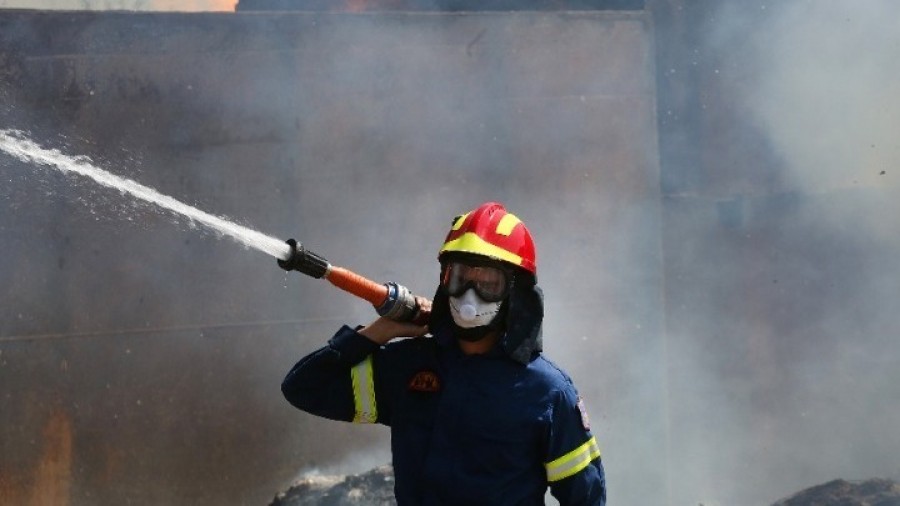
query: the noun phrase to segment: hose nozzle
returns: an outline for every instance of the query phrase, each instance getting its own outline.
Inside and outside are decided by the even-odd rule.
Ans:
[[[289,239],[285,242],[291,247],[290,255],[285,259],[278,259],[277,262],[281,268],[287,271],[295,270],[315,278],[321,278],[325,276],[331,267],[328,261],[314,252],[306,249],[294,239]]]

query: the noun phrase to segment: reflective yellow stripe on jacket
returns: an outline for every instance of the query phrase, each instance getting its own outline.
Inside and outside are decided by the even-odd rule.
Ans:
[[[591,437],[587,442],[570,452],[550,462],[545,464],[548,482],[558,481],[578,473],[589,465],[591,461],[602,456],[595,437]]]
[[[375,395],[374,380],[374,375],[372,363],[372,357],[371,355],[351,369],[351,374],[355,411],[353,423],[375,423],[377,419],[377,407]]]

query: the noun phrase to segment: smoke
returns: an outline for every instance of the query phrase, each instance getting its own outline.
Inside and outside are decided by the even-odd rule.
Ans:
[[[39,104],[65,97],[54,113],[98,155],[132,150],[141,162],[128,176],[216,214],[241,217],[256,230],[296,236],[310,248],[373,279],[399,281],[422,295],[432,294],[437,280],[436,252],[453,216],[488,200],[501,200],[531,228],[537,242],[539,280],[547,295],[546,354],[571,374],[586,401],[609,470],[611,499],[623,504],[765,505],[805,486],[836,478],[897,477],[898,411],[896,284],[898,151],[896,33],[897,6],[889,2],[797,2],[720,2],[698,36],[698,55],[672,67],[679,72],[703,64],[705,140],[704,174],[684,193],[659,196],[653,113],[652,49],[641,17],[566,14],[225,16],[234,24],[213,27],[212,17],[76,17],[66,23],[89,26],[62,53],[118,48],[89,58],[43,58],[43,38],[26,21],[4,36],[39,55],[24,55],[15,72],[36,118],[49,114]],[[117,338],[3,346],[4,373],[25,394],[1,400],[8,441],[28,441],[12,428],[38,426],[40,406],[14,420],[42,392],[72,412],[77,464],[90,484],[116,479],[123,489],[141,489],[127,475],[153,476],[156,503],[200,499],[195,482],[221,487],[228,498],[260,503],[302,469],[361,472],[387,458],[386,430],[337,424],[295,412],[281,400],[276,385],[294,360],[322,344],[339,323],[367,323],[372,309],[308,278],[284,277],[269,260],[144,218],[139,233],[84,221],[76,204],[59,203],[88,190],[55,180],[43,183],[47,199],[31,199],[31,173],[7,167],[16,183],[2,229],[8,235],[4,335],[110,330]],[[107,487],[107,502],[119,502],[130,491]],[[696,166],[666,169],[689,177]]]
[[[900,123],[900,104],[896,100],[900,63],[892,55],[892,50],[900,45],[900,33],[892,29],[888,20],[900,14],[900,5],[887,1],[869,0],[859,3],[827,2],[814,4],[789,4],[772,22],[770,37],[765,43],[757,41],[757,64],[765,69],[758,82],[758,89],[747,97],[746,108],[769,135],[775,150],[784,160],[791,186],[810,193],[860,189],[871,192],[875,198],[897,189],[900,147],[895,139]],[[892,239],[896,230],[895,220],[860,220],[857,224],[881,239]]]
[[[254,229],[296,237],[332,261],[377,280],[401,282],[418,294],[432,295],[438,278],[436,255],[452,217],[490,199],[502,201],[536,234],[540,279],[547,295],[547,355],[572,374],[590,409],[599,439],[613,456],[616,481],[642,470],[652,449],[631,414],[659,430],[658,377],[641,373],[642,344],[659,335],[658,186],[653,150],[652,81],[645,21],[639,17],[524,13],[473,15],[288,15],[223,17],[78,13],[61,19],[80,29],[48,42],[23,13],[4,33],[22,64],[21,110],[14,117],[43,119],[88,140],[64,151],[111,160],[104,168],[118,168],[116,152],[130,152],[142,162],[126,176],[217,215],[242,217]],[[9,242],[3,337],[23,337],[4,344],[5,373],[20,394],[0,400],[9,441],[25,441],[13,428],[38,426],[45,403],[24,411],[32,396],[47,395],[74,415],[76,464],[86,478],[75,485],[103,495],[100,502],[140,499],[156,503],[225,499],[259,503],[305,468],[360,472],[384,460],[389,443],[386,429],[339,424],[297,412],[281,399],[277,384],[296,359],[322,345],[340,323],[366,323],[375,317],[371,307],[314,280],[283,276],[273,262],[142,214],[138,228],[124,214],[109,223],[86,221],[79,202],[93,200],[92,190],[54,179],[45,200],[28,199],[34,168],[5,163],[5,173],[16,174],[15,214],[4,215]],[[648,479],[619,487],[618,497],[643,497]],[[47,356],[66,360],[66,374],[45,373],[59,365]],[[25,443],[9,448],[9,455],[28,454]],[[627,51],[627,56],[595,49],[606,45]],[[60,50],[54,43],[76,57],[42,57]],[[49,113],[41,103],[64,103]],[[99,444],[81,444],[79,437],[99,439]],[[32,130],[31,125],[2,126]]]
[[[895,307],[900,291],[895,260],[900,243],[900,208],[896,196],[900,179],[900,106],[897,101],[900,66],[896,57],[900,37],[895,26],[900,7],[895,1],[862,1],[727,2],[707,11],[697,51],[706,119],[729,118],[702,131],[709,138],[704,159],[709,184],[669,205],[667,254],[669,294],[670,420],[672,504],[766,505],[797,490],[836,478],[900,477],[898,463],[900,412],[898,317]]]

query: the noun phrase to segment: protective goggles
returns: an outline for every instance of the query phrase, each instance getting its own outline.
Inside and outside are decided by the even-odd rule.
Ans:
[[[461,296],[470,288],[474,289],[477,295],[486,302],[498,302],[504,299],[508,294],[512,284],[512,276],[502,268],[490,266],[474,266],[459,262],[450,262],[445,266],[441,284],[446,288],[448,295],[455,297]]]

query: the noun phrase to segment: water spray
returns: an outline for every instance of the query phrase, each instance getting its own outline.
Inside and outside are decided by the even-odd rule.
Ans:
[[[321,256],[305,248],[293,239],[283,241],[235,223],[219,216],[212,215],[132,180],[115,175],[93,165],[88,157],[66,155],[55,149],[44,148],[31,140],[22,131],[5,129],[0,131],[0,149],[23,162],[52,167],[61,171],[86,177],[105,187],[112,188],[191,220],[221,235],[227,236],[246,246],[263,252],[275,257],[279,266],[288,271],[295,270],[315,278],[325,278],[335,286],[373,304],[379,314],[396,320],[423,323],[427,320],[428,312],[420,309],[417,299],[406,287],[392,282],[380,284],[345,268],[332,265]]]

